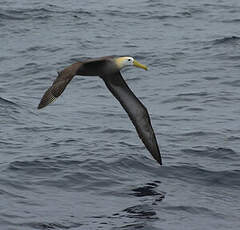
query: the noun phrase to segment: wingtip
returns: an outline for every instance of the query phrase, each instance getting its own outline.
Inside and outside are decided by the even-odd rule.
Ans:
[[[162,161],[161,157],[157,159],[155,157],[156,160],[159,164],[160,165],[162,166]]]
[[[52,90],[52,87],[50,87],[44,94],[37,108],[40,109],[41,109],[47,106],[56,100],[57,98],[58,97],[54,96],[51,90]]]
[[[46,102],[45,100],[41,100],[41,101],[38,106],[37,109],[39,110],[46,107],[47,106],[54,101],[54,100],[47,103]]]
[[[162,167],[162,160],[161,160],[159,161],[158,162]]]
[[[40,103],[37,108],[39,110],[43,108],[44,106],[43,107]]]
[[[156,145],[157,149],[157,151],[150,151],[151,154],[156,161],[161,165],[162,165],[162,159],[159,149],[158,145]]]
[[[47,106],[45,105],[47,105],[45,100],[42,99],[45,97],[43,97],[38,105],[37,109],[39,110],[45,107]]]

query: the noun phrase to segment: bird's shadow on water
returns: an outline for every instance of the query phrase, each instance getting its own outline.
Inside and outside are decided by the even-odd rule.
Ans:
[[[122,210],[121,212],[113,214],[112,218],[117,218],[122,219],[125,224],[119,227],[115,227],[111,230],[124,229],[155,229],[152,225],[151,223],[156,222],[154,221],[159,220],[159,218],[156,211],[155,210],[154,206],[159,204],[165,197],[165,193],[163,192],[158,191],[159,184],[162,182],[158,181],[154,181],[152,182],[144,184],[146,185],[141,186],[131,189],[131,193],[128,195],[134,196],[140,198],[140,204],[134,205],[135,206],[130,206]],[[128,219],[128,221],[125,220]]]
[[[161,182],[159,181],[155,181],[147,183],[146,184],[146,185],[132,189],[132,193],[129,194],[138,197],[144,197],[149,196],[157,198],[155,200],[155,201],[159,201],[163,200],[165,196],[164,193],[157,191],[156,190]]]

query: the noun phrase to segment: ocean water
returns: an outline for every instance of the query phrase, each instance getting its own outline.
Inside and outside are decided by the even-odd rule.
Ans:
[[[240,4],[239,0],[179,0],[120,0],[98,1],[57,0],[51,1],[29,0],[0,0],[0,183],[0,230],[38,230],[55,229],[88,230],[102,229],[107,230],[131,230],[135,229],[152,230],[200,230],[204,229],[233,230],[240,229],[240,88]],[[121,73],[130,87],[148,109],[159,144],[163,159],[163,166],[159,166],[144,147],[124,110],[107,89],[100,78],[92,77],[75,77],[63,94],[56,102],[42,110],[37,110],[37,106],[44,92],[56,77],[58,71],[80,59],[88,57],[100,57],[106,55],[130,55],[149,67],[148,72],[139,69],[131,68]]]

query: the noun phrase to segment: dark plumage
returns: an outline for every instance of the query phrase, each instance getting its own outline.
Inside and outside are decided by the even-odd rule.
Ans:
[[[106,85],[113,95],[120,103],[128,114],[136,129],[139,136],[148,150],[159,164],[162,164],[161,156],[155,135],[153,129],[151,125],[150,118],[147,110],[145,107],[134,94],[128,86],[122,77],[120,71],[123,67],[128,66],[134,66],[142,68],[147,70],[147,67],[139,63],[131,57],[121,57],[117,58],[113,57],[103,57],[96,59],[92,59],[82,62],[78,62],[71,65],[67,67],[58,74],[58,76],[50,88],[46,91],[41,100],[39,104],[38,109],[40,109],[46,106],[52,102],[61,95],[65,88],[75,75],[92,76],[98,76],[102,78]]]

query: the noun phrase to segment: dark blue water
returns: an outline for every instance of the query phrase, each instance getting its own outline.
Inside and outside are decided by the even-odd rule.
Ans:
[[[161,0],[61,1],[22,0],[24,1],[2,0],[0,4],[0,188],[0,230],[9,230],[68,229],[75,230],[102,229],[107,230],[128,229],[165,230],[240,229],[240,105],[240,26],[240,0],[191,0]],[[133,68],[123,72],[124,78],[135,93],[148,108],[160,147],[164,164],[161,168],[152,158],[139,139],[134,128],[125,112],[113,97],[99,78],[76,77],[57,101],[43,110],[36,109],[42,95],[56,77],[58,71],[78,60],[87,57],[99,57],[106,55],[130,55],[149,67],[148,72]]]

